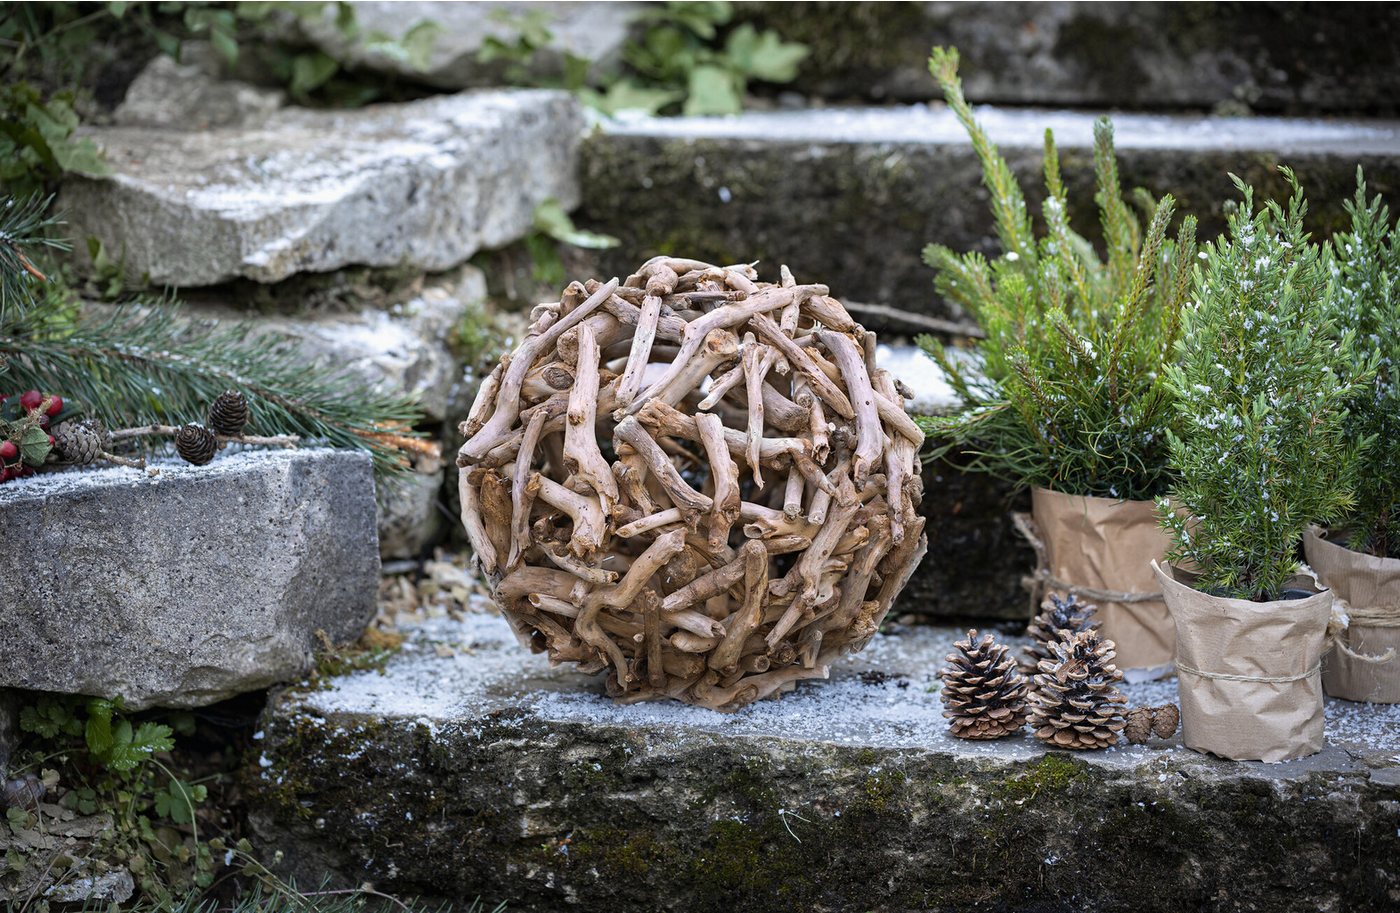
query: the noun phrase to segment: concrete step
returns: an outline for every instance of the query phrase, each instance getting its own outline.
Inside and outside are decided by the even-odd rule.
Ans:
[[[1400,73],[1393,64],[1400,54],[1400,10],[1392,5],[1333,4],[1325,10],[1313,4],[1267,3],[1245,4],[1207,3],[1134,4],[1115,2],[976,2],[820,3],[745,2],[737,4],[739,19],[777,30],[788,40],[805,42],[812,51],[790,89],[806,94],[847,100],[914,101],[941,97],[925,66],[931,45],[951,45],[960,49],[968,97],[980,102],[1150,109],[1246,106],[1256,111],[1307,114],[1334,112],[1395,112]]]
[[[583,203],[575,221],[620,237],[621,247],[601,255],[597,275],[617,275],[651,254],[668,253],[721,262],[760,261],[766,279],[775,277],[779,263],[789,264],[800,280],[828,283],[837,297],[910,309],[930,317],[958,318],[949,305],[933,300],[932,273],[919,259],[927,242],[993,253],[993,233],[979,167],[963,129],[942,106],[751,112],[732,118],[646,118],[607,122],[583,143]],[[1314,225],[1325,233],[1345,223],[1342,202],[1354,194],[1357,163],[1364,165],[1371,190],[1400,198],[1400,122],[1122,115],[1115,119],[1123,185],[1176,195],[1180,211],[1197,214],[1206,238],[1223,228],[1223,202],[1236,196],[1227,173],[1239,174],[1266,195],[1282,192],[1279,162],[1294,167],[1309,192]],[[1041,199],[1042,131],[1052,127],[1061,150],[1073,224],[1092,237],[1099,223],[1093,200],[1091,113],[981,108],[977,114],[1016,172],[1037,213]]]
[[[70,236],[100,240],[108,256],[124,265],[128,277],[151,285],[204,286],[242,278],[270,284],[301,272],[325,272],[353,265],[443,270],[462,264],[478,250],[515,241],[532,231],[535,207],[551,196],[570,208],[577,201],[576,153],[583,122],[578,104],[566,93],[539,89],[470,92],[346,111],[283,108],[248,124],[205,129],[123,126],[85,130],[103,151],[111,173],[100,179],[70,178],[63,186],[59,208],[68,215]]]
[[[115,467],[38,475],[0,485],[0,539],[17,559],[0,565],[0,687],[124,699],[127,708],[200,706],[307,674],[322,631],[337,644],[356,640],[374,613],[379,571],[372,470],[367,454],[316,449],[227,452],[200,468],[173,459],[154,462],[148,470]]]
[[[525,653],[498,615],[474,613],[422,621],[383,670],[334,679],[326,689],[276,692],[263,721],[259,756],[250,770],[252,822],[264,844],[282,849],[288,873],[317,882],[330,867],[344,883],[460,901],[481,894],[521,911],[810,911],[1013,910],[1062,911],[1387,910],[1400,903],[1400,879],[1391,863],[1400,851],[1400,706],[1329,703],[1326,749],[1312,758],[1273,765],[1221,761],[1183,749],[1178,738],[1084,753],[1048,752],[1027,733],[996,742],[965,742],[947,735],[934,676],[958,631],[918,627],[879,635],[864,653],[839,662],[829,681],[805,682],[792,695],[729,715],[673,704],[615,706],[603,697],[601,683]],[[1124,687],[1133,707],[1175,701],[1175,679]]]

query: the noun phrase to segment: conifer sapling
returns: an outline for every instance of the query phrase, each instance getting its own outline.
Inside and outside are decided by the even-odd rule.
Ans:
[[[1160,513],[1175,542],[1168,559],[1199,571],[1198,588],[1215,595],[1264,601],[1277,599],[1297,569],[1296,547],[1308,523],[1339,519],[1351,506],[1358,457],[1368,442],[1349,433],[1347,405],[1374,366],[1354,355],[1352,330],[1338,331],[1331,322],[1331,279],[1325,257],[1303,229],[1306,200],[1291,171],[1280,169],[1293,189],[1286,208],[1274,200],[1256,209],[1252,188],[1233,178],[1244,199],[1228,218],[1228,233],[1207,247],[1205,264],[1196,271],[1193,300],[1184,315],[1178,362],[1167,369],[1180,421],[1180,432],[1171,436],[1171,453],[1181,479],[1172,493],[1184,513],[1159,500]]]

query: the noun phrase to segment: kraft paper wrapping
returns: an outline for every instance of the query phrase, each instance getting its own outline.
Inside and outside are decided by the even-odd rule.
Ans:
[[[1050,575],[1069,584],[1122,593],[1160,593],[1149,562],[1162,559],[1170,546],[1169,536],[1159,525],[1153,502],[1069,495],[1039,488],[1032,492],[1033,516],[1045,543]],[[1151,669],[1169,675],[1175,647],[1175,629],[1165,603],[1159,599],[1133,603],[1110,602],[1081,597],[1081,601],[1097,603],[1102,636],[1115,642],[1118,666],[1124,670]]]
[[[1181,582],[1191,578],[1175,568],[1165,569],[1154,560],[1152,566],[1176,623],[1178,683],[1183,739],[1187,747],[1235,760],[1281,761],[1308,756],[1321,750],[1324,738],[1323,695],[1320,668],[1333,596],[1328,589],[1303,599],[1260,602],[1211,596]],[[1309,578],[1297,578],[1292,585],[1316,591]]]
[[[1320,530],[1312,527],[1305,535],[1305,551],[1308,562],[1323,583],[1351,608],[1348,614],[1362,610],[1369,614],[1390,607],[1396,621],[1400,622],[1400,560],[1377,557],[1351,550],[1325,539]],[[1400,703],[1400,658],[1378,663],[1358,660],[1334,648],[1324,658],[1322,676],[1325,693],[1348,700],[1382,703]],[[1371,626],[1360,624],[1353,618],[1352,623],[1340,637],[1352,651],[1364,655],[1381,656],[1392,650],[1400,657],[1400,623],[1393,626]]]

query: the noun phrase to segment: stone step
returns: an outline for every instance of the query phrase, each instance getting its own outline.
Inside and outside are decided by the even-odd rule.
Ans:
[[[148,470],[113,468],[44,474],[0,485],[0,538],[11,558],[0,565],[0,687],[122,698],[128,708],[199,706],[300,677],[310,670],[319,630],[338,644],[357,639],[374,613],[379,571],[372,470],[368,454],[320,449],[226,452],[204,467],[159,460]]]
[[[778,3],[739,2],[737,19],[777,30],[788,40],[806,43],[811,51],[794,83],[784,88],[806,94],[847,100],[912,101],[942,98],[925,65],[931,45],[955,46],[961,51],[967,95],[977,101],[1010,104],[1157,109],[1244,106],[1257,111],[1310,114],[1332,112],[1395,112],[1400,73],[1392,64],[1400,54],[1400,8],[1346,3],[1322,9],[1304,4],[1018,2]]]
[[[410,267],[432,272],[460,265],[480,249],[515,242],[532,230],[535,207],[552,196],[568,209],[577,201],[576,154],[583,122],[579,106],[568,93],[541,89],[470,92],[346,111],[287,108],[259,117],[254,123],[199,130],[122,126],[85,130],[104,152],[111,174],[101,179],[71,178],[63,186],[59,208],[68,215],[70,236],[99,239],[109,257],[124,264],[127,276],[152,285],[205,286],[242,278],[270,284],[301,272],[325,272],[351,265]]]
[[[920,260],[921,249],[930,241],[994,254],[994,238],[979,166],[965,134],[947,108],[905,107],[746,113],[732,118],[642,118],[607,122],[583,144],[583,204],[574,219],[581,225],[618,236],[622,244],[599,258],[598,275],[622,274],[646,257],[661,252],[719,262],[759,261],[766,278],[775,278],[779,264],[787,263],[801,280],[828,283],[837,297],[904,308],[932,317],[959,318],[948,304],[933,299],[932,272]],[[1294,167],[1309,193],[1314,226],[1326,232],[1346,223],[1341,203],[1354,194],[1357,163],[1364,164],[1370,189],[1400,199],[1400,122],[1122,115],[1115,119],[1123,185],[1176,195],[1180,211],[1198,215],[1203,236],[1211,237],[1223,227],[1223,202],[1236,196],[1227,174],[1239,174],[1266,195],[1281,193],[1280,162]],[[977,113],[1039,211],[1043,130],[1052,127],[1061,150],[1073,224],[1092,237],[1099,223],[1093,200],[1091,113],[982,108]],[[880,327],[880,317],[871,314],[866,325]]]
[[[383,670],[334,679],[325,690],[285,690],[274,694],[264,720],[250,799],[254,829],[301,881],[320,881],[329,866],[346,885],[370,881],[380,890],[462,901],[479,895],[507,902],[512,910],[722,911],[1097,910],[1394,910],[1400,889],[1392,862],[1400,851],[1400,706],[1328,703],[1326,750],[1308,759],[1270,765],[1222,761],[1181,748],[1179,738],[1085,753],[1048,752],[1027,734],[996,742],[963,742],[947,735],[934,677],[957,631],[916,627],[878,636],[866,652],[839,662],[828,682],[804,682],[793,695],[727,715],[672,703],[616,707],[602,696],[601,683],[524,652],[498,615],[470,613],[423,621]],[[1175,701],[1175,680],[1124,687],[1133,707]]]

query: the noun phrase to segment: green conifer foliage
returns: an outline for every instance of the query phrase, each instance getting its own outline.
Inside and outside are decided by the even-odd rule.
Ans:
[[[1347,407],[1372,370],[1372,362],[1353,353],[1354,332],[1338,330],[1332,321],[1333,291],[1326,256],[1303,229],[1306,201],[1291,171],[1281,169],[1294,190],[1286,208],[1274,201],[1256,209],[1251,188],[1234,178],[1244,200],[1228,218],[1228,232],[1207,248],[1205,265],[1195,273],[1194,300],[1184,311],[1177,363],[1166,367],[1181,426],[1171,437],[1171,455],[1181,477],[1171,494],[1190,517],[1173,512],[1164,498],[1158,504],[1175,543],[1169,559],[1199,569],[1201,590],[1229,597],[1264,600],[1275,599],[1297,569],[1296,548],[1307,523],[1339,519],[1351,506],[1358,459],[1369,441],[1351,436]]]
[[[975,119],[960,86],[957,51],[935,47],[929,65],[950,106],[968,132],[982,167],[1003,254],[990,262],[977,253],[959,254],[936,244],[925,249],[925,261],[937,270],[935,289],[975,317],[987,334],[972,359],[927,336],[920,341],[940,365],[963,402],[964,410],[955,416],[920,418],[923,428],[946,452],[955,448],[975,453],[974,468],[995,472],[1020,484],[1042,486],[1073,494],[1143,500],[1161,494],[1170,482],[1166,433],[1173,416],[1161,366],[1172,349],[1196,251],[1194,217],[1184,218],[1174,240],[1168,236],[1176,205],[1170,195],[1154,201],[1141,191],[1136,195],[1146,226],[1123,199],[1109,120],[1101,119],[1095,127],[1096,198],[1105,241],[1106,258],[1069,225],[1067,199],[1052,133],[1045,133],[1045,236],[1036,239],[1025,197],[1010,168]]]
[[[1352,531],[1351,547],[1383,557],[1400,558],[1400,244],[1380,195],[1367,201],[1363,175],[1358,168],[1356,197],[1346,205],[1352,221],[1351,232],[1334,235],[1332,251],[1336,293],[1332,300],[1336,326],[1355,329],[1356,340],[1353,370],[1362,370],[1369,358],[1378,358],[1377,373],[1351,404],[1349,433],[1356,438],[1375,438],[1358,475],[1355,507],[1347,522]]]

